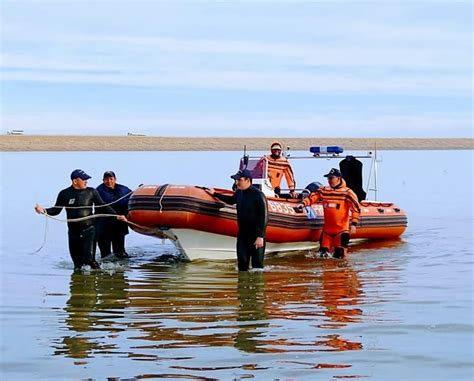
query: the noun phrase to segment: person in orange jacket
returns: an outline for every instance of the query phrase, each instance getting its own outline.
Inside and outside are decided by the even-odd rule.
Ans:
[[[302,202],[296,207],[301,210],[305,207],[321,201],[324,209],[324,225],[320,240],[320,257],[327,257],[333,249],[333,258],[343,258],[347,253],[350,235],[355,233],[360,214],[360,207],[357,196],[351,189],[347,187],[345,181],[342,177],[341,173],[337,168],[332,168],[328,174],[324,175],[328,180],[329,186],[322,187],[302,200]]]
[[[284,175],[289,189],[290,196],[295,199],[297,196],[295,192],[295,182],[292,168],[287,158],[281,155],[282,151],[282,144],[276,141],[272,143],[271,148],[271,154],[264,156],[268,163],[268,176],[271,184],[277,196],[280,196],[281,191],[280,188],[281,181]]]

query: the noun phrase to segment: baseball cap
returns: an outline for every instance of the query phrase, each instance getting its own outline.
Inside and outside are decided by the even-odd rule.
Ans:
[[[78,178],[82,179],[83,180],[87,180],[91,178],[91,176],[90,176],[81,169],[75,169],[71,174],[71,180]]]
[[[342,177],[341,173],[338,169],[334,168],[332,168],[329,173],[325,174],[324,177],[329,177],[333,176],[338,177]]]
[[[250,171],[246,169],[242,169],[244,170],[239,170],[235,175],[229,176],[233,179],[236,180],[241,178],[243,177],[252,179],[252,175]]]

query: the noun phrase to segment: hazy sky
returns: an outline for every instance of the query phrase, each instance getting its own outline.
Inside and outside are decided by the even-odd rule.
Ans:
[[[131,132],[165,136],[375,137],[473,137],[473,3],[469,1],[277,1],[137,1],[1,0],[1,132],[20,128],[28,134],[78,134],[123,135]]]

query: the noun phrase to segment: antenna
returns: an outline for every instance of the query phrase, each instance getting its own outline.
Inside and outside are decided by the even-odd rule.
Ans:
[[[247,167],[249,159],[249,157],[246,153],[246,145],[244,145],[244,151],[243,158],[244,170]]]
[[[374,193],[374,199],[376,202],[378,198],[377,175],[377,147],[376,142],[375,140],[374,155],[373,157],[372,155],[371,166],[369,171],[369,175],[367,183],[367,191],[373,191]],[[372,173],[373,172],[374,174],[374,188],[370,188],[370,184]],[[371,155],[371,152],[369,152],[369,155]]]

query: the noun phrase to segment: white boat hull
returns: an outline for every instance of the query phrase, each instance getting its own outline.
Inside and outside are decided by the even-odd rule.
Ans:
[[[189,229],[170,229],[163,232],[172,239],[174,243],[181,253],[186,256],[189,260],[205,259],[216,260],[227,260],[236,258],[236,237],[228,236]],[[266,243],[266,254],[300,251],[300,250],[306,250],[316,249],[320,246],[318,242],[301,242],[271,243]]]

